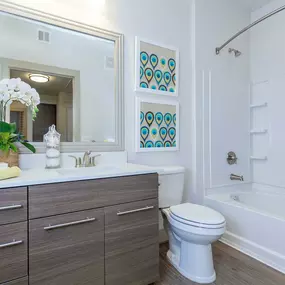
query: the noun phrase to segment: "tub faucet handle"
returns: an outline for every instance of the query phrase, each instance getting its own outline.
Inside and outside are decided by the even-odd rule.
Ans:
[[[244,181],[244,177],[242,175],[240,176],[241,175],[232,174],[231,173],[230,178],[232,181],[238,180],[239,181]]]

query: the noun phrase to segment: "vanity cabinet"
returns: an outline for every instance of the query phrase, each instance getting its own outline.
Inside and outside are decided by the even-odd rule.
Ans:
[[[0,226],[0,284],[14,279],[22,277],[27,276],[28,272],[27,271],[28,258],[27,253],[27,222],[22,222],[6,225]]]
[[[105,257],[106,285],[146,284],[150,284],[158,279],[159,266],[158,245],[158,208],[157,199],[141,201],[118,205],[105,208]]]
[[[11,281],[7,283],[2,284],[4,285],[26,285],[30,284],[28,282],[28,277],[24,277],[26,278],[22,278]]]
[[[15,245],[0,249],[0,284],[13,280],[14,283],[5,283],[5,285],[105,285],[146,285],[157,281],[159,277],[158,200],[158,174],[145,174],[132,176],[50,184],[31,186],[26,189],[5,189],[5,194],[10,205],[23,204],[22,208],[13,209],[9,215],[5,214],[1,221],[4,225],[0,226],[0,243],[15,242]],[[28,211],[28,221],[6,224],[10,221],[20,221],[27,218]],[[18,217],[13,216],[12,211],[20,211]],[[11,195],[12,191],[16,197],[14,203]],[[28,276],[29,283],[26,279],[16,279]],[[24,200],[29,196],[29,201]],[[27,203],[29,207],[27,212]]]
[[[148,175],[130,176],[125,177],[102,179],[52,184],[33,186],[29,187],[29,215],[30,219],[55,215],[83,210],[96,208],[139,200],[141,200],[158,197],[156,191],[158,183],[156,174],[152,174]]]
[[[27,187],[21,187],[19,188],[15,188],[1,189],[0,192],[0,284],[19,278],[24,277],[28,275],[28,243],[27,220]],[[8,285],[9,283],[4,283]]]
[[[71,284],[76,284],[89,285],[93,284],[104,285],[104,211],[100,209],[79,212],[31,220],[29,228],[29,236],[30,244],[29,253],[30,285]]]
[[[3,225],[27,220],[27,188],[25,187],[21,187],[17,188],[12,188],[0,189],[0,225]]]

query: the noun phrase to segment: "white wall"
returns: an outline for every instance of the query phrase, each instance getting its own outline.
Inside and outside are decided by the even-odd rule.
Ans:
[[[14,0],[9,2],[24,6],[95,26],[124,34],[124,79],[125,111],[126,149],[128,152],[129,161],[152,165],[169,165],[178,164],[187,167],[187,174],[186,197],[188,192],[189,193],[192,169],[192,156],[191,152],[192,148],[192,75],[191,49],[192,33],[192,0],[178,0],[180,1],[166,0],[90,0],[81,1],[75,0],[47,0],[43,1],[31,0]],[[181,132],[180,141],[180,152],[152,153],[135,153],[134,142],[135,119],[134,64],[134,37],[137,36],[155,41],[162,44],[179,47],[180,51],[180,95],[179,100],[181,104],[180,115],[180,128]]]
[[[217,56],[214,50],[241,29],[250,23],[250,10],[237,1],[231,0],[217,0],[213,1],[197,0],[195,6],[196,53],[195,55],[196,61],[195,65],[196,69],[196,127],[197,161],[195,167],[197,174],[197,191],[196,195],[201,201],[203,193],[203,188],[210,188],[238,183],[230,181],[229,176],[232,173],[244,175],[246,181],[250,181],[249,145],[249,35],[245,34],[233,42]],[[238,164],[230,167],[226,161],[228,151],[235,151],[238,157]],[[242,52],[242,56],[235,58],[233,54],[228,53],[228,47],[236,48]]]
[[[254,182],[277,186],[285,187],[285,179],[283,163],[285,159],[285,127],[284,129],[285,115],[284,109],[285,103],[285,58],[284,54],[285,48],[285,38],[282,30],[285,24],[285,11],[284,11],[257,25],[251,32],[251,77],[253,85],[252,91],[252,104],[268,102],[268,107],[259,109],[254,111],[252,119],[252,123],[255,128],[264,128],[268,129],[268,134],[256,136],[252,145],[252,152],[256,155],[269,157],[267,161],[257,161],[253,163],[253,178]],[[277,0],[252,13],[252,21],[284,5],[285,5],[285,0]]]

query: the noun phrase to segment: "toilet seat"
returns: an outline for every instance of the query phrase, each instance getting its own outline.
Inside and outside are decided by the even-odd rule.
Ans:
[[[216,211],[204,206],[188,203],[183,204],[170,207],[170,214],[172,218],[178,222],[198,228],[213,229],[225,228],[225,218],[221,214]]]

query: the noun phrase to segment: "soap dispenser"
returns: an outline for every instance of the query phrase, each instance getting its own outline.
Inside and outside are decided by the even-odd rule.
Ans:
[[[60,166],[60,136],[61,136],[56,130],[56,129],[55,125],[53,125],[49,127],[49,131],[44,135],[44,141],[46,144],[46,168],[48,169],[52,169],[59,168]]]

